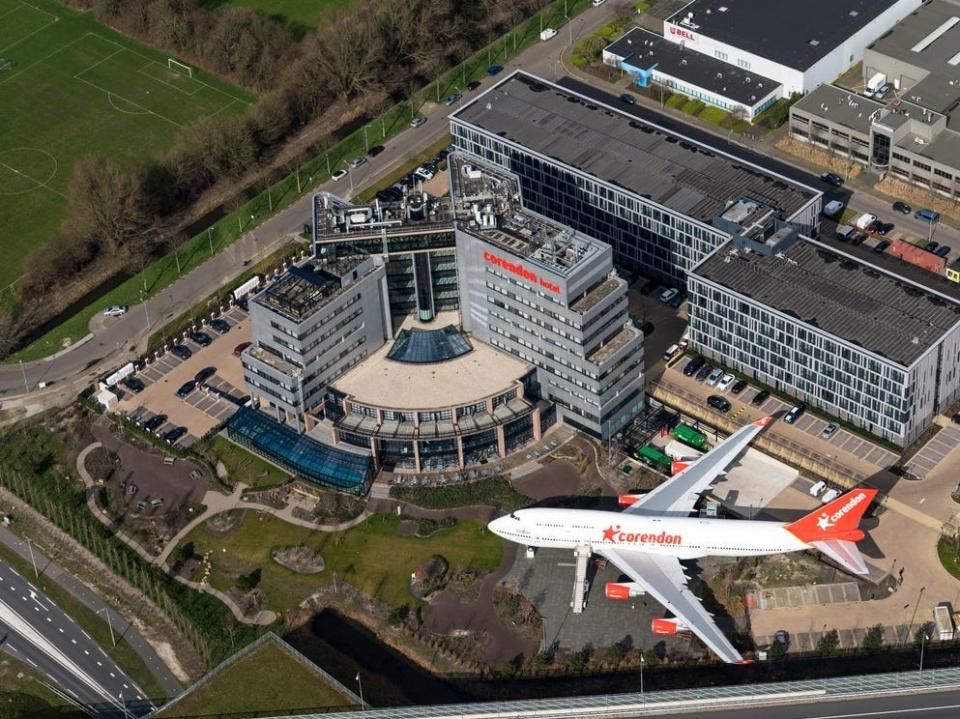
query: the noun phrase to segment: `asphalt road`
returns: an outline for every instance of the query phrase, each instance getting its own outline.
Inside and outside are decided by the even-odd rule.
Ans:
[[[22,576],[6,564],[0,563],[0,631],[2,635],[2,651],[31,666],[46,676],[72,700],[96,716],[110,718],[142,715],[153,708],[140,689],[75,622]]]
[[[420,109],[428,121],[419,128],[410,128],[385,142],[385,150],[375,158],[371,158],[339,182],[326,181],[192,272],[143,304],[131,307],[127,314],[118,318],[95,317],[91,323],[92,337],[55,357],[28,363],[0,365],[0,398],[26,397],[25,402],[50,403],[59,394],[74,394],[104,370],[120,366],[125,360],[135,356],[151,332],[193,307],[195,303],[243,272],[245,268],[289,242],[310,221],[312,196],[315,191],[324,190],[346,196],[389,175],[422,150],[437,142],[450,132],[446,116],[459,108],[459,103],[450,107],[431,103]],[[544,73],[551,68],[559,68],[559,57],[566,40],[577,38],[609,21],[620,7],[628,4],[626,0],[611,0],[602,6],[585,10],[552,41],[533,44],[504,66],[504,74],[521,67]],[[494,81],[486,77],[477,92],[485,90]],[[40,381],[53,385],[49,390],[37,390]],[[371,133],[370,145],[380,144],[380,140]],[[463,100],[468,101],[474,93],[465,92]]]

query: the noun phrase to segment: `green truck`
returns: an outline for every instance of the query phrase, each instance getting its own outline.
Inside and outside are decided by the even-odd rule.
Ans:
[[[680,423],[670,431],[672,436],[679,441],[698,450],[706,451],[709,447],[706,436],[702,433],[685,424]]]
[[[646,445],[636,452],[636,459],[643,463],[668,475],[671,475],[672,460],[669,456],[652,445]]]

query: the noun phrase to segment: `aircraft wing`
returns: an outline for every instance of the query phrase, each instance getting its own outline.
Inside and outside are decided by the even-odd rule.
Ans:
[[[677,558],[669,555],[650,554],[616,547],[602,546],[593,550],[613,563],[672,613],[679,621],[693,632],[716,654],[725,662],[736,664],[745,660],[716,625],[711,615],[705,610],[700,601],[689,589],[686,584],[687,579]]]
[[[693,510],[700,496],[726,469],[740,454],[760,431],[772,421],[772,417],[766,417],[758,421],[740,428],[705,455],[652,491],[644,495],[623,511],[629,513],[648,514],[674,514],[686,516]]]

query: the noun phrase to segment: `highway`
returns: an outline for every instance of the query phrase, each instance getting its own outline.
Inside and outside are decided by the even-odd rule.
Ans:
[[[80,706],[89,714],[106,718],[140,716],[153,708],[141,690],[73,620],[22,576],[6,564],[0,562],[0,650],[29,665],[48,678],[71,702]]]

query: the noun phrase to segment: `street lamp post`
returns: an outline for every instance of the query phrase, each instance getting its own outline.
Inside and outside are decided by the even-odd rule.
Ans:
[[[363,694],[361,678],[359,671],[356,675],[356,679],[358,686],[361,705],[361,711],[365,711],[365,703],[363,698]]]
[[[25,368],[22,358],[19,362],[21,370],[26,393],[29,393],[29,386],[26,375]]]
[[[28,538],[23,540],[20,544],[27,544],[30,557],[31,561],[35,574],[35,578],[39,579],[39,574],[36,562],[34,553],[32,547],[32,541]]]
[[[921,635],[921,651],[920,656],[919,671],[918,673],[922,675],[923,668],[924,654],[925,642],[927,634],[927,627],[923,626],[921,630],[922,634]]]
[[[640,657],[640,685],[641,701],[645,710],[645,697],[644,688],[643,669],[645,661],[644,659],[642,647],[641,646]]]
[[[103,613],[107,620],[108,625],[113,646],[116,646],[116,641],[113,629],[108,607],[104,607],[98,610],[97,609],[97,614]]]

